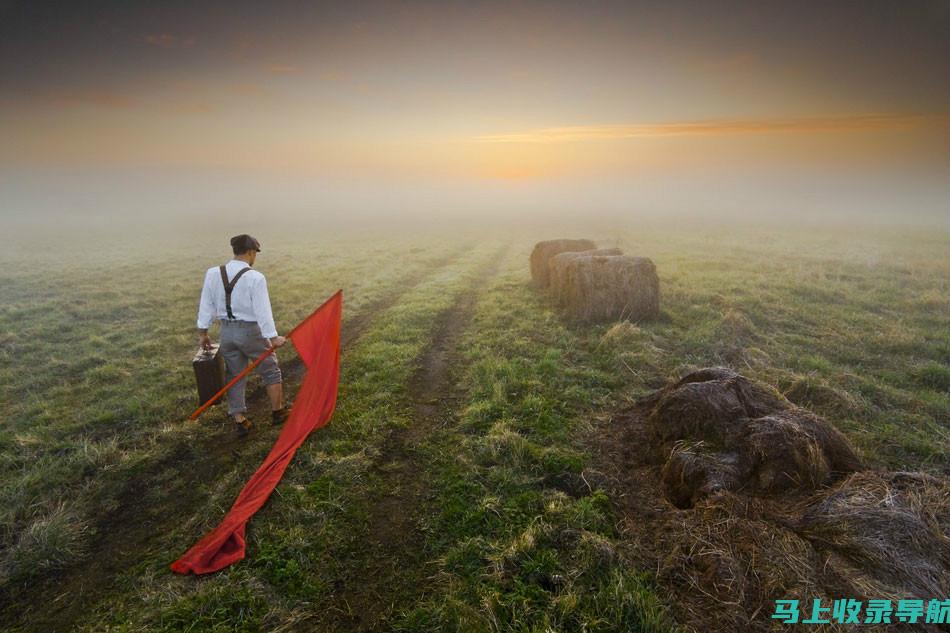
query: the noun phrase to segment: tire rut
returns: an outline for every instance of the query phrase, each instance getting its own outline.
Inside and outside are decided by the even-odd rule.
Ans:
[[[177,440],[159,460],[147,465],[116,494],[112,493],[97,500],[101,507],[110,507],[98,521],[92,543],[82,561],[66,569],[3,588],[0,592],[1,618],[8,623],[18,622],[23,629],[51,632],[68,630],[107,595],[118,577],[144,559],[167,555],[166,546],[162,548],[161,537],[165,530],[193,516],[193,510],[207,500],[207,493],[194,483],[210,481],[222,474],[229,464],[250,460],[258,463],[274,441],[273,433],[258,433],[242,440],[223,430],[198,440]],[[466,248],[438,260],[394,285],[396,289],[364,305],[358,314],[343,323],[341,335],[341,353],[357,342],[371,326],[376,316],[396,304],[400,299],[430,276],[457,261]],[[264,419],[267,407],[265,390],[260,387],[248,392],[248,406],[251,418]],[[305,369],[298,357],[282,365],[286,380],[299,380]],[[166,503],[152,499],[157,488],[161,489]],[[174,505],[175,513],[169,513],[167,505]],[[188,478],[179,476],[187,470]]]
[[[409,398],[412,404],[412,425],[393,431],[386,440],[375,467],[384,495],[372,502],[369,510],[368,541],[364,550],[373,557],[352,566],[358,574],[345,580],[333,602],[342,602],[347,608],[332,611],[332,617],[323,623],[327,630],[390,631],[389,621],[397,608],[424,592],[425,575],[423,567],[426,547],[424,525],[429,492],[424,480],[425,460],[418,448],[424,437],[455,421],[461,396],[457,386],[458,372],[458,345],[474,314],[475,305],[485,286],[497,273],[500,262],[510,246],[506,245],[474,274],[471,286],[460,292],[453,305],[439,315],[433,328],[434,336],[417,360],[417,367],[408,385]]]

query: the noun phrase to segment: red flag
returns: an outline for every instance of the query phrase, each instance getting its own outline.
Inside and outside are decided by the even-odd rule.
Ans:
[[[292,331],[289,336],[308,370],[285,425],[274,446],[262,464],[241,491],[232,507],[220,524],[170,566],[173,571],[183,574],[191,573],[204,574],[218,571],[244,558],[245,554],[245,528],[248,521],[264,504],[278,483],[298,448],[312,431],[326,424],[330,419],[335,408],[339,376],[340,329],[342,308],[342,291],[338,291],[309,317]]]

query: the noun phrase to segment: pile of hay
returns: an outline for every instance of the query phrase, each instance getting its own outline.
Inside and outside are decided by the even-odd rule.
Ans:
[[[713,441],[718,447],[733,442],[741,433],[741,423],[748,418],[754,418],[789,409],[793,406],[779,392],[764,384],[752,381],[730,369],[715,367],[692,372],[653,395],[648,401],[651,408],[649,419],[650,426],[657,444],[690,439]]]
[[[530,256],[530,264],[532,279],[539,288],[548,288],[550,281],[548,262],[552,256],[565,252],[594,250],[596,246],[593,241],[584,239],[560,239],[537,242]]]
[[[740,488],[742,483],[738,460],[734,454],[709,452],[701,442],[695,444],[677,443],[671,451],[661,472],[661,478],[666,498],[677,508],[691,508],[701,499],[724,492]]]
[[[769,631],[775,622],[770,619],[775,599],[798,599],[809,608],[813,598],[821,598],[827,608],[835,598],[876,599],[944,599],[950,592],[950,480],[922,473],[867,471],[843,434],[822,418],[789,402],[774,389],[721,367],[691,373],[615,417],[607,430],[603,451],[614,463],[607,468],[624,515],[624,533],[630,545],[629,556],[641,566],[657,569],[657,581],[673,595],[678,619],[697,630]],[[901,626],[897,622],[886,630],[942,630],[921,624]]]
[[[567,277],[568,263],[577,257],[594,256],[616,256],[623,255],[623,251],[618,248],[593,249],[592,250],[563,252],[553,256],[548,260],[549,274],[549,284],[554,301],[559,305],[564,305],[566,299],[565,294],[567,287]]]
[[[649,259],[641,257],[588,255],[570,258],[564,265],[563,274],[559,276],[560,286],[555,289],[556,296],[560,297],[569,319],[585,322],[600,322],[625,319],[637,321],[655,318],[659,315],[659,281],[654,263]]]
[[[813,490],[862,467],[860,461],[844,435],[818,416],[794,406],[772,387],[749,379],[727,368],[708,368],[687,375],[653,397],[647,422],[652,439],[661,454],[670,456],[663,479],[672,495],[669,500],[681,508],[686,498],[692,502],[718,490],[745,489],[752,493],[774,492],[789,489]],[[692,449],[685,451],[669,445],[678,442],[692,442]]]
[[[862,472],[854,474],[807,508],[797,523],[796,530],[816,546],[833,554],[833,564],[844,594],[852,593],[897,599],[909,596],[946,598],[950,593],[950,486],[947,481],[924,473],[908,472]]]
[[[845,474],[856,472],[862,468],[861,462],[845,436],[823,419],[803,409],[795,408],[748,421],[744,426],[739,451],[748,469],[748,476],[755,491],[777,491],[793,488],[808,490],[815,489]]]

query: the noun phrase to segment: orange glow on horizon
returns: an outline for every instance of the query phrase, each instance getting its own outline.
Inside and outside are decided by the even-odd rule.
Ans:
[[[492,143],[559,143],[598,140],[613,140],[681,136],[741,135],[748,134],[799,133],[805,134],[903,129],[950,122],[950,112],[933,115],[913,114],[884,114],[750,120],[721,120],[613,125],[587,125],[544,128],[515,133],[483,135],[475,138],[477,142]]]

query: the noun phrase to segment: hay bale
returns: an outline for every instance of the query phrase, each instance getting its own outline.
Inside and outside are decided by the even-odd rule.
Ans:
[[[556,254],[548,260],[549,274],[549,286],[556,304],[563,305],[565,301],[567,288],[567,264],[573,259],[580,256],[615,256],[624,255],[620,248],[606,248],[583,251],[570,251]]]
[[[748,476],[756,490],[773,492],[790,489],[813,490],[828,483],[837,476],[853,473],[862,468],[861,462],[845,436],[821,418],[803,409],[795,408],[748,421],[746,425],[740,450],[747,463],[749,472]]]
[[[596,245],[593,241],[584,239],[560,239],[539,242],[535,245],[530,256],[530,264],[532,280],[538,287],[545,288],[549,286],[549,271],[548,262],[550,258],[562,252],[577,251],[585,251],[595,249]]]
[[[661,472],[661,480],[665,497],[677,507],[683,509],[693,507],[697,501],[727,490],[737,490],[741,485],[741,479],[738,456],[734,454],[706,452],[703,443],[689,444],[682,443],[675,446]]]
[[[720,448],[732,443],[742,434],[744,419],[755,418],[791,408],[791,404],[778,392],[765,384],[750,380],[727,368],[716,367],[704,369],[688,374],[671,386],[659,391],[647,420],[653,440],[661,444],[682,440],[707,441]]]
[[[598,322],[628,319],[637,321],[654,318],[659,315],[659,282],[655,266],[649,258],[621,256],[578,256],[565,263],[565,279],[563,285],[563,302],[569,317],[582,322]]]
[[[862,472],[851,475],[822,500],[808,509],[801,518],[797,531],[819,547],[833,550],[851,564],[840,565],[837,574],[854,595],[874,593],[871,597],[905,597],[909,594],[924,599],[950,594],[950,482],[924,473],[898,472],[888,473]]]

